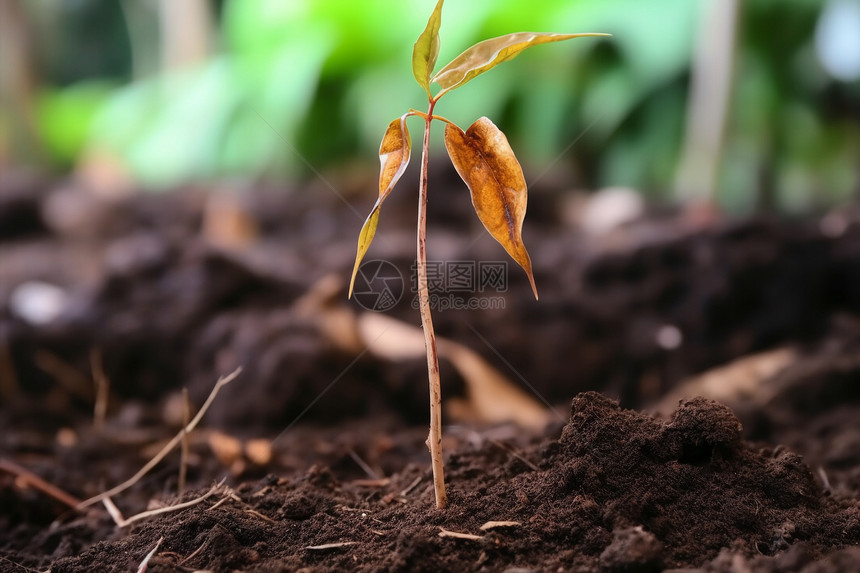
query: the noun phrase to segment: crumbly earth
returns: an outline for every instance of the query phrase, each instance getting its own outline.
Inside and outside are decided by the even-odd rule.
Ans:
[[[333,195],[247,192],[239,208],[257,227],[253,241],[225,248],[204,233],[207,194],[191,192],[106,201],[88,198],[70,184],[3,178],[0,189],[0,490],[0,571],[134,571],[157,545],[147,571],[503,571],[817,573],[860,570],[860,255],[860,214],[855,208],[801,221],[754,219],[692,229],[679,217],[650,217],[607,238],[588,238],[566,225],[551,193],[534,192],[525,231],[542,300],[534,302],[526,279],[511,266],[505,307],[490,311],[436,313],[437,332],[470,347],[514,380],[522,378],[550,403],[571,409],[541,432],[506,425],[467,427],[446,417],[445,446],[450,507],[435,510],[426,449],[426,366],[420,358],[390,362],[336,348],[312,317],[296,312],[296,303],[325,275],[349,276],[359,221]],[[79,513],[28,485],[6,462],[12,462],[81,499],[128,479],[181,427],[180,388],[188,386],[192,404],[200,405],[217,377],[239,365],[245,368],[242,379],[226,387],[191,438],[187,491],[177,498],[178,454],[173,453],[114,501],[126,517],[145,509],[195,499],[226,475],[224,488],[192,507],[118,528],[101,504]],[[796,359],[743,394],[721,402],[692,397],[660,419],[645,410],[692,374],[786,344],[797,350]],[[447,260],[500,260],[499,247],[483,237],[459,186],[449,189],[443,172],[430,205],[432,256]],[[404,193],[386,203],[388,219],[374,242],[375,255],[408,270],[412,254],[413,198]],[[66,312],[48,325],[25,320],[11,302],[11,293],[29,280],[48,283],[61,289]],[[93,425],[93,384],[98,366],[112,383],[103,428]],[[465,397],[462,379],[444,362],[445,399]],[[417,320],[406,299],[389,314],[412,324]],[[273,440],[270,456],[254,457],[253,439]]]
[[[213,497],[188,510],[152,519],[113,541],[104,541],[51,564],[52,572],[132,569],[162,539],[158,552],[149,562],[150,571],[183,571],[199,569],[218,571],[658,571],[669,569],[740,571],[745,563],[759,571],[797,571],[814,562],[809,571],[836,571],[847,564],[860,568],[860,522],[860,504],[854,499],[835,499],[823,490],[799,455],[784,448],[757,447],[741,439],[741,424],[727,407],[701,397],[684,402],[669,419],[660,420],[632,411],[595,392],[577,395],[559,439],[548,439],[515,451],[484,447],[460,450],[450,456],[447,466],[451,505],[446,510],[435,510],[429,475],[414,465],[396,474],[381,488],[342,482],[326,467],[314,467],[301,477],[286,479],[271,476],[239,485],[224,504]],[[93,515],[72,520],[55,533],[88,526]],[[469,539],[439,535],[445,531],[470,534]]]

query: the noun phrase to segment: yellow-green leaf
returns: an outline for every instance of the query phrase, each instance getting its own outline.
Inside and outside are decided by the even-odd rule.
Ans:
[[[406,124],[406,114],[390,123],[383,137],[379,150],[380,166],[379,189],[379,196],[360,232],[356,257],[349,288],[349,298],[352,294],[356,276],[361,262],[369,247],[375,235],[378,223],[381,204],[391,192],[407,167],[411,153],[411,141]]]
[[[472,124],[465,133],[458,126],[451,124],[446,125],[444,137],[446,147],[456,170],[469,188],[476,213],[487,230],[506,250],[515,261],[526,271],[536,298],[538,297],[529,256],[523,243],[521,233],[527,205],[527,187],[522,170],[506,137],[488,118],[482,117]]]
[[[440,42],[438,34],[441,24],[441,11],[444,0],[439,0],[429,19],[425,29],[414,44],[412,60],[413,73],[419,85],[424,88],[430,98],[429,84],[431,75],[435,66],[438,55]]]
[[[609,34],[595,33],[568,34],[520,32],[506,35],[486,40],[474,45],[463,52],[433,76],[432,81],[436,83],[446,92],[454,89],[503,62],[510,60],[529,47],[545,43],[561,41],[579,37],[596,36],[609,36]]]

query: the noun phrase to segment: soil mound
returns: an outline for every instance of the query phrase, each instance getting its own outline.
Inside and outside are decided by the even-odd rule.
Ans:
[[[643,572],[679,568],[707,571],[837,571],[860,567],[860,550],[844,547],[860,543],[860,509],[855,501],[840,501],[825,493],[799,455],[782,448],[758,448],[742,439],[740,422],[725,405],[701,398],[685,401],[666,421],[622,408],[616,402],[590,391],[576,397],[560,437],[530,444],[478,445],[451,454],[447,467],[451,506],[441,511],[435,510],[429,473],[414,466],[372,485],[361,481],[340,482],[328,468],[315,467],[298,479],[283,480],[273,476],[235,488],[235,496],[220,504],[216,495],[191,509],[149,520],[118,541],[100,543],[78,555],[54,562],[52,572],[127,570],[137,565],[163,536],[161,547],[149,564],[150,571],[182,571],[192,569],[263,571],[594,571]]]

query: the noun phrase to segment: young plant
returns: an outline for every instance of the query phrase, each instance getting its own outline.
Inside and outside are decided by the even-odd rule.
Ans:
[[[587,36],[609,36],[605,34],[514,33],[483,41],[467,49],[433,75],[440,43],[438,34],[443,0],[438,0],[425,29],[414,45],[412,60],[413,75],[428,97],[427,113],[411,109],[390,123],[383,137],[379,152],[380,161],[379,196],[360,232],[356,258],[349,289],[351,298],[357,272],[376,232],[381,206],[405,170],[411,156],[411,141],[406,124],[407,117],[418,116],[424,119],[424,128],[419,189],[417,238],[417,278],[419,306],[427,353],[431,411],[430,430],[427,442],[431,455],[436,505],[440,509],[447,506],[441,445],[441,393],[436,340],[432,322],[427,274],[426,240],[426,214],[428,187],[428,161],[430,126],[434,119],[446,122],[444,141],[453,165],[469,189],[476,214],[488,231],[526,272],[534,294],[538,297],[529,256],[523,243],[521,233],[527,202],[527,188],[522,170],[504,134],[486,117],[479,118],[465,132],[451,121],[433,114],[435,106],[441,97],[501,63],[512,59],[525,49],[540,44]],[[434,96],[429,89],[432,82],[441,88]]]

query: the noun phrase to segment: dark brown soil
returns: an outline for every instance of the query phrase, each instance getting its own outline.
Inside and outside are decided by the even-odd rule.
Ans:
[[[210,511],[211,501],[167,519],[152,520],[118,541],[104,543],[53,563],[54,572],[94,570],[108,558],[129,569],[163,536],[162,554],[151,561],[167,570],[182,571],[181,561],[200,547],[204,548],[182,566],[222,570],[284,571],[289,570],[422,571],[576,570],[645,571],[698,566],[716,559],[723,549],[746,558],[779,555],[775,563],[817,558],[860,541],[860,510],[855,502],[837,501],[825,495],[800,456],[783,448],[755,448],[742,441],[740,421],[724,406],[701,398],[685,402],[669,420],[661,421],[630,411],[595,393],[583,393],[572,402],[570,419],[560,437],[522,448],[516,457],[496,448],[463,449],[449,457],[450,509],[435,510],[427,472],[414,466],[394,475],[388,486],[370,489],[339,481],[330,470],[316,466],[299,478],[283,479],[272,476],[236,488],[238,498]],[[442,529],[479,535],[478,539],[439,537]],[[480,526],[493,521],[513,521],[517,524],[482,531]],[[399,494],[418,476],[422,481],[406,495]],[[308,548],[335,543],[350,543],[323,551]]]
[[[315,318],[299,311],[299,300],[327,275],[348,276],[359,220],[327,192],[287,195],[257,191],[241,194],[240,208],[257,229],[256,238],[242,246],[218,247],[201,230],[208,196],[195,191],[108,201],[89,198],[71,185],[8,177],[0,194],[0,407],[1,461],[11,461],[80,499],[95,495],[133,475],[181,425],[179,389],[188,386],[193,404],[201,404],[218,376],[241,364],[245,372],[219,396],[191,443],[188,491],[177,498],[178,454],[172,454],[136,485],[113,499],[126,517],[148,508],[194,499],[226,476],[226,486],[197,505],[118,528],[100,504],[78,513],[28,484],[11,470],[0,471],[0,571],[134,571],[161,539],[147,571],[587,571],[828,572],[860,570],[860,226],[855,211],[843,210],[826,221],[755,219],[691,230],[678,216],[652,216],[608,238],[587,238],[564,224],[550,193],[533,192],[526,235],[542,300],[531,299],[527,282],[512,266],[503,310],[436,313],[438,332],[475,350],[514,381],[522,379],[552,404],[570,404],[570,410],[540,433],[503,425],[469,427],[446,417],[445,442],[450,508],[435,510],[425,445],[426,376],[421,358],[393,362],[337,347]],[[686,399],[664,418],[643,413],[690,375],[778,346],[794,348],[792,361],[721,403],[705,398]],[[480,235],[461,193],[446,194],[441,183],[429,216],[437,234],[429,249],[445,260],[500,260],[502,253]],[[393,200],[373,247],[375,255],[408,270],[412,247],[410,196]],[[25,281],[43,281],[63,289],[64,312],[47,325],[25,320],[11,301],[11,294]],[[93,378],[101,366],[112,383],[105,427],[93,427]],[[448,364],[442,364],[446,398],[465,397],[464,382]],[[272,446],[270,459],[258,460],[249,446],[259,437]],[[414,313],[404,301],[389,314],[414,324]],[[683,335],[678,347],[660,342],[666,326]],[[231,457],[217,445],[239,444]]]

